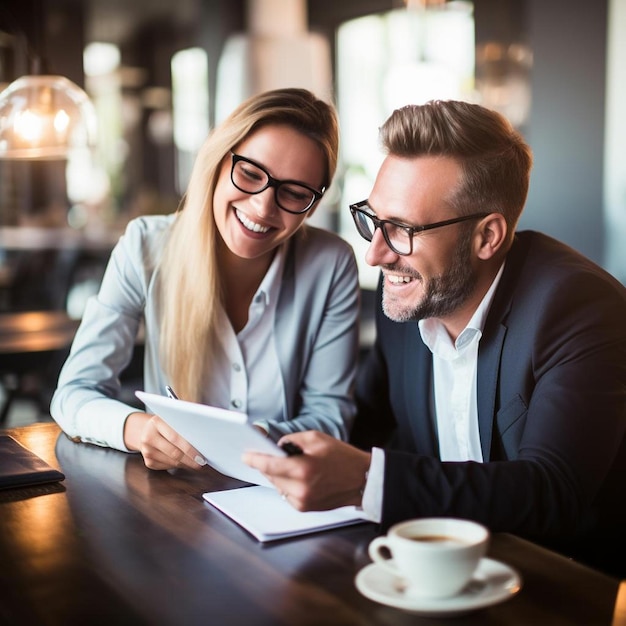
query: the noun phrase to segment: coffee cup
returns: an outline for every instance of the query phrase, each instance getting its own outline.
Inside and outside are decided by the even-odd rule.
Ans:
[[[404,580],[406,594],[427,598],[446,598],[458,594],[469,582],[481,559],[485,555],[489,541],[489,530],[480,524],[469,520],[453,518],[422,518],[399,523],[390,528],[387,535],[375,538],[369,545],[369,555],[376,562]],[[385,549],[392,555],[383,555]]]

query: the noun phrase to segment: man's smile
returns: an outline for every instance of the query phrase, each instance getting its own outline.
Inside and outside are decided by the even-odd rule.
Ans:
[[[412,282],[415,278],[408,276],[404,275],[400,275],[386,274],[386,278],[390,283],[395,284],[403,284]]]

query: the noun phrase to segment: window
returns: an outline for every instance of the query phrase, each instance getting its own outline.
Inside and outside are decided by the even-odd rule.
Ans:
[[[473,5],[469,2],[450,2],[433,9],[418,8],[400,9],[352,20],[339,27],[337,46],[337,97],[342,136],[341,153],[342,197],[339,218],[339,232],[354,246],[360,266],[362,287],[375,288],[379,269],[368,267],[364,260],[367,243],[357,236],[347,206],[368,197],[382,158],[378,142],[377,129],[394,109],[409,103],[422,103],[435,98],[474,99],[474,32]]]
[[[177,53],[172,57],[171,65],[173,96],[174,140],[177,150],[177,170],[176,174],[177,190],[181,195],[185,192],[197,152],[209,133],[209,107],[208,62],[206,52],[200,48],[190,48]]]

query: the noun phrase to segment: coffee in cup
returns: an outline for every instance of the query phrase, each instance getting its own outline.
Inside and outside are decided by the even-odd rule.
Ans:
[[[486,552],[489,540],[489,531],[482,525],[469,520],[453,518],[422,518],[399,523],[390,528],[386,536],[376,538],[369,544],[369,555],[376,562],[403,579],[408,594],[427,598],[443,598],[455,595],[461,591],[470,580],[480,561]],[[387,549],[391,554],[392,559],[383,555],[383,549]]]

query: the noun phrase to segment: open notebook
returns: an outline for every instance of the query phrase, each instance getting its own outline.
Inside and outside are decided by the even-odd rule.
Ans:
[[[260,542],[268,542],[368,521],[361,510],[353,506],[348,506],[326,511],[299,512],[283,499],[275,489],[262,486],[252,486],[216,492],[203,493],[203,498],[241,526]]]
[[[52,467],[42,459],[31,451],[23,446],[19,442],[9,435],[0,435],[0,489],[14,488],[55,482],[64,480],[64,474]]]

